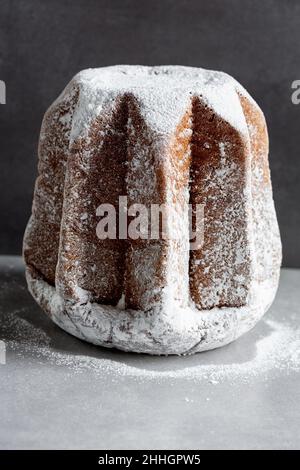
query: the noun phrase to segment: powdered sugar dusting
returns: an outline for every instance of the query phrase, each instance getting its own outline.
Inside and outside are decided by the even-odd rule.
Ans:
[[[273,300],[277,286],[277,279],[266,280],[259,284],[253,282],[248,305],[244,307],[215,308],[208,310],[198,310],[191,301],[190,306],[182,307],[176,303],[175,299],[169,299],[168,308],[163,310],[159,306],[148,312],[127,309],[123,310],[110,306],[87,301],[86,297],[82,297],[82,303],[76,303],[67,301],[51,286],[40,278],[35,271],[33,278],[31,273],[27,268],[26,275],[29,289],[38,304],[42,306],[56,324],[66,331],[79,338],[100,346],[113,347],[126,351],[133,351],[154,354],[189,354],[226,345],[252,328],[263,315]]]
[[[173,368],[157,371],[154,363],[150,368],[145,359],[143,366],[141,360],[136,367],[126,355],[121,362],[115,359],[113,353],[110,357],[96,358],[85,355],[72,354],[58,351],[51,347],[51,341],[46,333],[26,320],[19,317],[18,312],[1,317],[1,331],[3,336],[9,338],[6,342],[8,352],[12,351],[21,359],[25,357],[55,365],[59,367],[63,367],[75,374],[89,372],[97,376],[110,375],[117,378],[122,377],[133,378],[137,380],[150,381],[174,380],[181,379],[197,381],[205,381],[213,385],[226,381],[238,380],[248,382],[257,377],[267,377],[268,373],[276,374],[283,371],[287,373],[300,371],[300,328],[287,323],[283,323],[271,318],[263,321],[268,332],[263,335],[256,341],[254,356],[244,362],[220,363],[208,363],[199,356],[199,363],[190,367],[182,367],[182,359],[178,359],[181,363],[173,362]],[[159,358],[155,361],[165,361]]]
[[[257,145],[250,149],[250,140],[265,141],[258,131],[256,136],[251,117],[247,120],[238,94],[246,95],[233,79],[225,74],[187,67],[167,66],[160,67],[118,66],[83,71],[76,76],[48,115],[43,126],[40,162],[40,187],[35,200],[35,208],[24,243],[29,288],[35,298],[56,324],[73,335],[97,345],[153,354],[187,354],[226,345],[254,326],[271,304],[277,288],[280,259],[280,243],[269,181],[265,190],[251,187],[256,180],[257,164],[250,168]],[[106,198],[112,193],[120,195],[125,191],[133,199],[136,194],[150,204],[154,199],[159,187],[166,202],[176,199],[181,209],[167,214],[171,234],[181,235],[181,245],[169,245],[164,253],[158,245],[149,246],[145,251],[131,250],[136,255],[124,276],[119,267],[127,262],[119,261],[115,256],[116,247],[104,251],[89,231],[99,195],[108,186]],[[218,233],[205,256],[196,255],[195,272],[204,271],[205,276],[194,277],[203,300],[196,299],[189,271],[189,248],[187,212],[183,207],[197,181],[189,185],[188,175],[182,183],[183,167],[171,163],[171,154],[189,160],[190,146],[183,153],[184,136],[196,135],[196,121],[189,110],[195,101],[204,108],[204,122],[210,113],[212,123],[218,115],[224,122],[215,126],[224,128],[217,141],[217,162],[211,171],[209,166],[200,185],[205,184],[207,206],[212,205],[210,233]],[[126,309],[112,307],[121,296],[123,279],[129,279],[128,273],[133,275],[125,288]],[[204,146],[209,148],[214,140],[215,129],[209,127]],[[263,159],[262,169],[266,173],[267,152],[264,148],[257,160]],[[138,295],[136,304],[128,293],[130,285]],[[165,262],[165,272],[157,277],[156,267]],[[105,135],[113,139],[106,142],[107,153],[101,154]],[[53,152],[53,140],[59,141],[61,153]],[[52,257],[48,267],[49,247],[49,234],[54,231],[50,246]],[[121,150],[118,160],[107,149]],[[44,229],[50,216],[56,226]],[[244,150],[235,161],[236,147]],[[176,193],[176,182],[182,184],[183,190]],[[255,104],[250,113],[257,111]],[[201,138],[196,146],[201,147]]]
[[[92,121],[119,96],[126,94],[132,94],[141,103],[141,112],[145,120],[151,128],[160,134],[168,134],[178,122],[183,115],[193,96],[200,96],[205,103],[218,115],[242,133],[247,134],[247,126],[236,91],[238,85],[234,79],[225,73],[206,70],[201,68],[180,66],[154,66],[156,67],[120,65],[100,68],[83,70],[74,77],[73,82],[80,87],[80,95],[78,105],[75,111],[71,135],[71,140],[87,135]]]

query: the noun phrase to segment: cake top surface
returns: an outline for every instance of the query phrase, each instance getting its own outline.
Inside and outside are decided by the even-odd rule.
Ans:
[[[254,101],[240,84],[226,73],[207,70],[201,68],[181,66],[162,66],[118,65],[99,68],[82,70],[71,81],[79,87],[80,93],[79,100],[73,118],[71,137],[72,141],[88,132],[91,123],[104,109],[108,109],[116,98],[130,92],[139,102],[142,115],[151,129],[162,135],[166,135],[172,132],[190,105],[193,97],[198,97],[218,115],[241,133],[247,134],[247,126],[240,103],[238,94],[244,95],[253,102]]]
[[[190,91],[194,91],[204,86],[219,86],[233,80],[230,76],[224,73],[212,71],[200,68],[183,66],[146,66],[118,65],[99,68],[82,70],[76,77],[79,82],[86,83],[88,82],[90,86],[105,88],[106,87],[110,89],[114,88],[122,90],[126,89],[145,88],[161,88],[190,89]]]

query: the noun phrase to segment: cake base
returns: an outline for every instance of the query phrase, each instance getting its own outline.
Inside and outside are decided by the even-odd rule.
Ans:
[[[27,267],[26,272],[28,287],[35,300],[54,322],[61,328],[72,335],[92,344],[130,352],[145,353],[155,355],[185,355],[220,347],[230,343],[255,326],[271,304],[275,296],[278,284],[278,279],[271,279],[259,284],[253,283],[247,306],[235,308],[214,308],[210,310],[200,311],[191,305],[186,308],[181,308],[175,305],[169,305],[164,313],[156,310],[145,311],[126,310],[116,307],[88,302],[83,304],[65,299],[31,267]]]

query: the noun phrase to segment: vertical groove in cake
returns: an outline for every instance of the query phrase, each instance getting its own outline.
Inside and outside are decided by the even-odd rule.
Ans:
[[[195,97],[193,101],[193,126],[190,201],[191,205],[204,204],[204,242],[201,248],[190,252],[190,289],[192,299],[199,309],[209,309],[215,307],[238,307],[246,304],[249,292],[251,279],[251,215],[250,208],[251,194],[250,161],[251,157],[247,137],[239,132],[220,117],[202,101],[201,97]]]
[[[68,298],[74,298],[80,301],[92,300],[104,304],[116,305],[120,299],[123,289],[124,268],[125,260],[125,245],[123,240],[113,239],[101,239],[97,233],[97,226],[102,217],[96,211],[101,204],[110,204],[114,209],[118,207],[119,196],[126,193],[125,179],[126,171],[126,146],[127,104],[126,100],[120,96],[109,100],[91,125],[90,131],[86,137],[76,139],[71,146],[71,153],[68,163],[64,196],[63,222],[62,226],[59,259],[57,270],[57,282],[61,293]]]
[[[281,254],[281,250],[280,237],[276,222],[276,216],[273,201],[268,156],[269,146],[267,128],[264,116],[260,109],[245,96],[239,93],[239,97],[247,124],[250,141],[252,158],[251,165],[251,187],[252,201],[253,223],[253,233],[255,249],[254,254],[256,263],[255,268],[255,279],[260,282],[270,279],[275,278],[280,266]]]
[[[55,272],[57,263],[63,199],[63,191],[65,176],[65,168],[69,150],[69,142],[73,112],[78,98],[78,87],[72,81],[61,96],[54,102],[45,115],[41,128],[38,155],[39,153],[38,175],[35,188],[31,218],[27,226],[24,241],[24,257],[27,265],[32,266],[51,284],[55,285]]]
[[[135,240],[129,237],[126,261],[125,286],[125,302],[126,308],[148,310],[162,307],[163,302],[170,302],[174,300],[182,304],[188,301],[188,196],[190,122],[188,110],[177,125],[169,135],[155,133],[149,126],[143,116],[137,99],[133,98],[129,102],[128,149],[128,164],[127,183],[128,205],[137,204],[142,204],[147,208],[149,217],[148,222],[153,222],[151,211],[151,206],[158,205],[164,210],[164,205],[169,207],[162,217],[166,217],[164,226],[160,224],[158,233],[159,239],[150,239],[150,225],[147,234],[147,239],[139,239]],[[172,240],[175,234],[178,240]]]

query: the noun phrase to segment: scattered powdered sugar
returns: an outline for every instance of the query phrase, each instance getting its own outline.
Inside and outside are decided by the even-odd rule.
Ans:
[[[217,361],[213,363],[208,363],[208,356],[203,360],[202,354],[194,356],[192,367],[182,367],[182,362],[186,358],[172,358],[172,367],[165,369],[168,359],[164,358],[155,358],[150,365],[145,356],[128,355],[124,354],[115,358],[115,353],[104,352],[104,357],[97,358],[86,355],[80,355],[77,351],[72,354],[57,350],[51,344],[51,338],[42,330],[21,317],[16,312],[1,317],[1,333],[5,340],[8,354],[13,353],[19,358],[39,361],[68,369],[69,373],[75,374],[88,372],[100,376],[109,375],[116,379],[124,377],[145,381],[155,381],[183,379],[185,380],[204,381],[214,385],[227,380],[232,381],[236,380],[248,382],[255,377],[267,377],[269,373],[275,374],[281,371],[288,373],[292,371],[300,372],[300,328],[269,318],[261,321],[268,331],[255,342],[255,352],[251,358],[243,362],[221,363]],[[135,364],[137,358],[146,359]],[[83,346],[79,342],[79,349]]]

